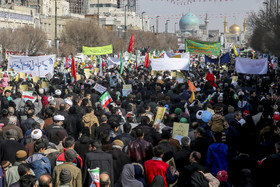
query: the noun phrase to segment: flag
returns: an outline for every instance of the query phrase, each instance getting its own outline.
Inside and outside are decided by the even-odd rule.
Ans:
[[[235,44],[234,47],[233,46],[235,56],[239,56],[239,52],[238,54]]]
[[[195,95],[193,91],[190,99],[190,103],[194,103],[193,102],[195,99]]]
[[[72,54],[72,60],[71,69],[71,73],[74,79],[74,83],[75,83],[77,79],[76,74],[76,69],[74,57]]]
[[[135,69],[137,70],[138,69],[137,58],[137,54],[136,57],[136,64]]]
[[[113,101],[109,93],[107,92],[106,92],[101,96],[99,101],[101,102],[101,106],[104,108],[106,108],[110,102],[111,103]]]
[[[146,55],[144,64],[147,69],[149,65],[149,53],[144,54]]]
[[[123,58],[123,54],[121,53],[120,63],[121,67],[120,66],[121,70],[120,68],[120,74],[124,73],[123,72],[123,65],[124,67]]]
[[[66,68],[68,69],[69,68],[68,59],[68,55],[66,55]]]
[[[191,92],[195,92],[196,90],[196,88],[193,83],[189,80],[188,83],[189,88]]]
[[[135,43],[134,34],[132,34],[129,44],[128,51],[128,53],[132,53],[133,51],[133,46]]]

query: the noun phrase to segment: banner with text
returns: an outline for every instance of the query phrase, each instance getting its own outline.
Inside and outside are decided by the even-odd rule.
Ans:
[[[98,47],[89,47],[83,46],[82,53],[85,55],[101,55],[112,54],[113,52],[113,47],[111,43],[110,45]]]
[[[46,75],[50,73],[52,75],[53,75],[54,69],[54,64],[56,59],[56,55],[40,56],[22,56],[10,55],[8,61],[8,69],[10,68],[14,70],[15,72],[20,73],[25,73],[32,74],[33,78],[35,76],[42,77],[46,77]]]
[[[267,58],[258,59],[254,59],[246,58],[237,57],[236,59],[235,68],[237,73],[250,74],[267,74],[268,67],[268,63]]]
[[[156,71],[173,70],[189,70],[189,66],[190,62],[189,54],[184,57],[186,58],[163,58],[151,59],[151,64],[152,70]]]
[[[190,52],[192,54],[198,54],[215,55],[220,56],[221,47],[221,43],[219,42],[208,42],[202,41],[186,40],[185,42],[186,52]]]

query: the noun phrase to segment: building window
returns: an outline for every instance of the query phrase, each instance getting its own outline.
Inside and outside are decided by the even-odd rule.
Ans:
[[[48,31],[50,34],[51,30],[51,24],[48,24]]]

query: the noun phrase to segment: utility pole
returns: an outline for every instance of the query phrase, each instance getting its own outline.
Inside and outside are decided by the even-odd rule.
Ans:
[[[177,22],[175,22],[174,25],[174,31],[176,37],[176,28]]]
[[[126,39],[127,25],[127,9],[128,5],[125,5],[125,28],[124,26],[125,33],[124,38]]]

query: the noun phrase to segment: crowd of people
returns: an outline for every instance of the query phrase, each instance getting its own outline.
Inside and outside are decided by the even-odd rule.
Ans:
[[[49,87],[41,88],[42,79],[35,83],[31,78],[11,80],[4,73],[0,86],[1,115],[0,122],[0,187],[26,187],[41,186],[70,187],[92,186],[99,182],[101,187],[167,187],[171,185],[179,187],[193,186],[242,187],[262,186],[272,187],[280,184],[277,169],[280,165],[280,130],[279,125],[280,91],[278,71],[269,67],[267,75],[252,75],[236,74],[233,61],[223,66],[210,64],[201,66],[201,62],[192,61],[189,71],[182,71],[185,80],[179,81],[168,71],[153,73],[149,67],[140,66],[136,68],[133,63],[126,65],[122,75],[123,81],[119,77],[116,84],[110,86],[110,79],[120,67],[108,68],[104,62],[103,76],[94,74],[88,77],[84,74],[84,69],[89,68],[94,72],[94,66],[84,67],[77,65],[77,73],[82,77],[73,84],[70,75],[59,71],[61,64],[56,68],[53,78],[49,80]],[[101,93],[93,88],[96,83],[106,87],[113,101],[105,107],[100,104]],[[172,136],[173,123],[183,123],[185,128],[189,128],[188,135],[179,139]],[[35,98],[31,100],[23,97],[20,85],[27,85]],[[158,107],[167,107],[162,121],[155,121]],[[125,97],[122,93],[123,83],[132,84],[132,92]],[[100,168],[99,180],[93,180],[88,170]],[[215,111],[207,121],[202,118],[203,111]],[[196,88],[194,100],[189,87],[190,80]],[[238,81],[232,81],[232,76],[238,76]],[[11,85],[11,89],[4,88]]]

